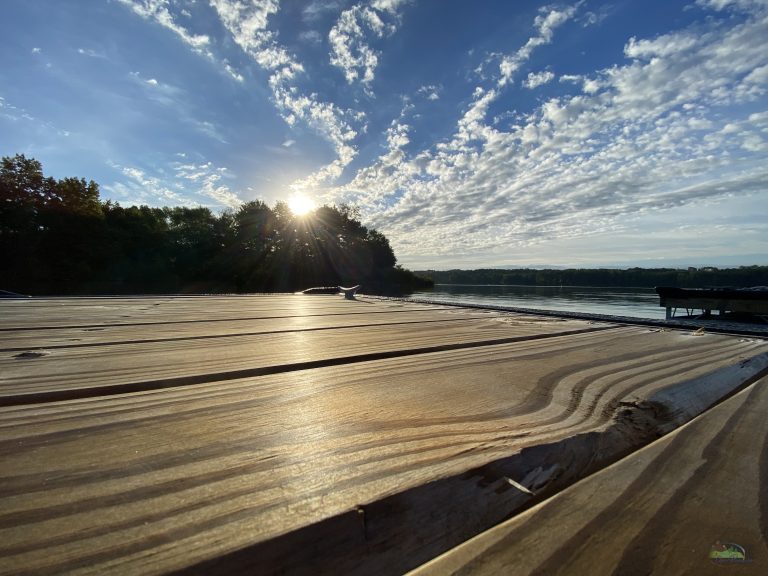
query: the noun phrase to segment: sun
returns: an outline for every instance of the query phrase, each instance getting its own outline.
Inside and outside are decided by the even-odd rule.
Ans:
[[[290,197],[287,202],[288,206],[293,214],[297,216],[303,216],[315,209],[315,204],[313,200],[302,194],[297,193]]]

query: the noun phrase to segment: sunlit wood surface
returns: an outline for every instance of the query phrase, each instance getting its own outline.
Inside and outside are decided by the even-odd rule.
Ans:
[[[413,568],[498,521],[547,485],[580,470],[578,449],[556,457],[572,460],[550,476],[540,470],[510,478],[524,489],[511,488],[505,475],[528,460],[514,460],[523,450],[615,430],[619,413],[663,391],[692,386],[719,368],[737,385],[761,366],[768,344],[754,339],[438,307],[362,298],[351,302],[335,296],[285,296],[18,300],[0,302],[0,394],[5,404],[0,410],[0,573],[158,574],[184,569],[199,573],[372,573],[396,573]],[[632,422],[600,445],[604,458],[645,439]],[[506,461],[515,463],[502,474],[479,483],[474,471]],[[66,394],[72,399],[58,401],[47,393]]]
[[[382,301],[349,301],[335,297],[292,295],[271,297],[160,300],[140,299],[138,303],[127,299],[61,300],[30,302],[27,315],[21,314],[26,301],[13,306],[2,324],[10,327],[0,332],[0,382],[3,387],[0,402],[15,403],[32,400],[65,399],[109,393],[149,389],[262,374],[278,367],[283,371],[341,359],[347,362],[451,346],[504,341],[597,329],[580,321],[524,317],[502,318],[498,315],[452,308],[424,311],[424,306]],[[45,326],[40,329],[29,329],[33,313]],[[73,304],[71,316],[64,315],[69,303]]]
[[[768,379],[761,380],[671,434],[573,486],[532,509],[476,537],[414,572],[414,576],[461,574],[487,575],[506,574],[591,575],[628,574],[768,574],[768,549],[766,488],[768,479]],[[738,559],[723,564],[709,556],[713,550],[720,551],[729,544],[736,544],[746,551],[745,563]]]

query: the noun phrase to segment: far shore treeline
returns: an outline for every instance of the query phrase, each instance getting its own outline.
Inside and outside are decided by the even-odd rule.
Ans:
[[[55,179],[44,176],[40,162],[18,155],[1,159],[0,182],[0,290],[37,295],[68,294],[280,292],[301,290],[309,287],[361,284],[368,293],[398,293],[428,286],[432,283],[398,266],[388,240],[382,233],[362,225],[356,208],[348,206],[324,206],[303,217],[294,216],[284,202],[271,207],[257,200],[215,215],[208,207],[124,207],[110,201],[101,202],[97,183],[76,178]]]
[[[736,268],[524,269],[430,270],[411,272],[398,265],[388,239],[380,232],[362,225],[358,211],[350,206],[322,206],[306,216],[295,216],[284,202],[271,207],[258,200],[215,214],[207,207],[124,207],[110,201],[100,201],[98,184],[79,178],[56,179],[44,176],[40,162],[18,155],[3,158],[0,170],[0,289],[32,295],[170,293],[287,292],[318,286],[362,284],[367,293],[402,294],[440,284],[637,287],[672,286],[680,287],[759,286],[768,285],[768,266],[744,266]]]
[[[747,287],[768,285],[768,266],[743,266],[734,268],[692,267],[682,269],[668,268],[590,269],[489,269],[434,271],[433,270],[417,271],[416,274],[430,278],[437,284],[548,286],[635,287],[643,287],[670,286],[684,288],[723,287]]]

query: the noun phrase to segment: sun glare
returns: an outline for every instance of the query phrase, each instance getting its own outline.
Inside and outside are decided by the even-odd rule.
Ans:
[[[315,208],[315,204],[311,199],[304,195],[300,194],[294,194],[287,202],[292,213],[297,216],[303,216],[310,212]]]

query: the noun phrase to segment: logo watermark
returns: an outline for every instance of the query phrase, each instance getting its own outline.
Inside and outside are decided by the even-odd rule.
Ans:
[[[717,540],[711,547],[709,553],[709,557],[712,562],[719,564],[727,564],[748,563],[752,560],[748,558],[746,550],[741,545],[733,543],[723,543]]]

